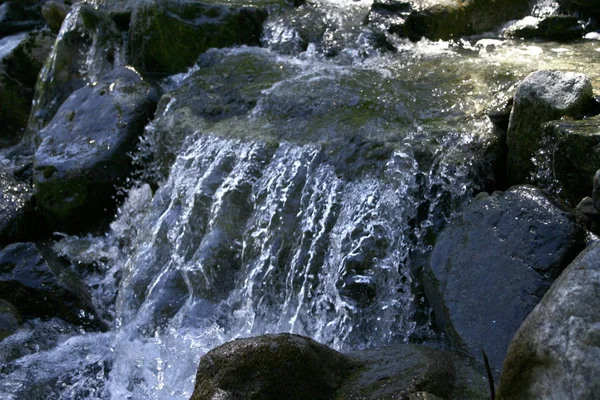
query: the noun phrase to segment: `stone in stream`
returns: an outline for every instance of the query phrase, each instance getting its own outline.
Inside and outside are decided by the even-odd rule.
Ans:
[[[32,230],[44,232],[43,227],[38,224],[32,229],[31,219],[33,208],[31,203],[32,191],[31,184],[23,182],[16,178],[11,168],[0,164],[0,245],[7,244],[36,235]]]
[[[212,350],[202,357],[196,377],[196,384],[192,400],[225,399],[286,399],[299,400],[332,399],[389,400],[401,398],[422,399],[448,398],[475,399],[485,398],[488,393],[488,385],[480,373],[465,359],[455,354],[419,345],[397,345],[342,354],[303,336],[288,334],[277,334],[234,340]]]
[[[191,400],[230,399],[269,400],[273,399],[320,400],[331,399],[342,383],[359,365],[354,360],[308,338],[289,334],[267,335],[251,338],[234,340],[212,350],[202,357],[196,377],[196,385]]]
[[[491,31],[495,30],[508,21],[524,17],[530,10],[529,2],[518,0],[470,0],[464,1],[442,0],[433,1],[419,0],[410,0],[404,3],[394,2],[389,6],[387,2],[382,6],[381,2],[374,2],[366,22],[382,23],[388,25],[388,31],[416,42],[423,37],[433,40],[447,40],[458,37]],[[402,4],[409,4],[409,10]]]
[[[72,93],[88,84],[94,84],[100,80],[117,66],[124,64],[122,37],[124,33],[120,30],[110,15],[103,10],[84,3],[77,3],[69,14],[45,63],[37,84],[28,129],[30,135],[34,135],[52,119],[60,106]]]
[[[595,174],[600,164],[600,115],[582,120],[572,120],[568,119],[548,122],[542,126],[542,141],[543,145],[542,149],[549,159],[547,163],[553,179],[557,181],[560,186],[559,196],[564,199],[572,206],[577,205],[583,198],[592,194]]]
[[[63,22],[70,9],[68,5],[54,1],[48,1],[43,4],[42,9],[42,14],[48,26],[53,33],[58,33]]]
[[[73,292],[65,287],[57,278],[39,251],[33,243],[14,243],[3,248],[0,252],[0,292],[3,298],[16,306],[20,314],[25,318],[48,318],[57,317],[78,325],[84,322],[79,314],[80,310],[85,310],[89,309]]]
[[[584,231],[573,215],[557,207],[538,189],[531,186],[515,186],[504,192],[496,192],[490,196],[484,194],[479,196],[450,224],[441,233],[432,252],[429,269],[425,272],[424,285],[439,327],[457,348],[467,350],[474,358],[480,358],[482,348],[487,354],[493,368],[500,369],[510,340],[522,322],[541,298],[552,282],[584,246]]]
[[[581,253],[565,270],[555,282],[518,330],[511,343],[504,364],[497,399],[568,399],[591,400],[600,398],[600,306],[600,243],[596,242]]]
[[[503,30],[503,35],[510,38],[524,38],[529,39],[533,38],[556,41],[567,41],[583,37],[585,33],[584,23],[574,16],[562,15],[551,15],[546,17],[538,18],[530,16],[511,24]]]
[[[531,160],[535,153],[542,147],[543,123],[566,116],[577,119],[583,117],[594,100],[591,82],[585,75],[578,73],[541,70],[530,74],[521,82],[516,91],[507,133],[508,169],[509,184],[519,184],[528,182],[531,174],[534,170],[534,165]]]
[[[592,194],[593,204],[595,208],[599,211],[600,211],[600,169],[596,171],[596,172],[593,179],[593,189]]]
[[[1,39],[4,41],[12,40],[16,42],[14,47],[8,53],[3,55],[0,62],[0,148],[13,145],[20,141],[25,130],[31,107],[36,81],[43,64],[51,50],[55,37],[49,31],[36,31],[14,37]]]
[[[21,317],[16,307],[11,303],[5,300],[0,299],[0,341],[14,333],[18,328]]]
[[[42,27],[43,23],[41,16],[41,2],[38,0],[13,0],[0,3],[0,38],[21,32],[34,30]]]
[[[53,229],[70,232],[80,232],[93,226],[105,217],[112,217],[116,204],[113,197],[116,191],[115,186],[123,182],[132,169],[128,152],[133,151],[146,124],[153,114],[158,94],[133,70],[128,68],[118,68],[95,85],[84,87],[74,92],[62,105],[48,125],[38,133],[36,140],[39,144],[34,156],[34,173],[35,195],[37,206]]]
[[[235,45],[259,45],[262,31],[262,25],[268,14],[264,8],[245,5],[172,1],[153,1],[137,5],[132,14],[129,33],[129,50],[131,63],[143,74],[151,74],[168,75],[184,71],[194,63],[200,54],[213,47],[227,47]]]

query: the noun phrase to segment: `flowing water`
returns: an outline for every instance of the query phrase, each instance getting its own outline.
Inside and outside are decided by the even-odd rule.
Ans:
[[[138,153],[131,155],[141,168],[123,190],[127,196],[107,235],[81,237],[63,236],[53,247],[82,277],[92,295],[95,315],[111,328],[104,332],[89,332],[59,320],[30,321],[0,345],[0,398],[111,399],[186,399],[191,395],[199,359],[206,351],[234,338],[276,332],[292,332],[306,335],[342,351],[424,339],[436,335],[418,279],[436,233],[478,191],[494,185],[494,161],[501,148],[499,136],[485,114],[489,104],[500,104],[511,96],[516,82],[534,69],[551,68],[586,72],[599,89],[599,42],[585,41],[571,44],[539,43],[480,38],[458,42],[411,42],[389,37],[397,51],[380,54],[370,46],[369,32],[362,24],[369,2],[332,1],[314,4],[325,32],[320,43],[303,46],[293,21],[303,20],[274,14],[268,22],[262,48],[212,49],[187,73],[171,77],[162,83],[174,95],[159,108],[155,121],[148,125]],[[191,133],[169,143],[172,128],[184,118],[185,91],[200,81],[214,86],[230,80],[241,90],[247,109],[236,109],[235,103],[217,118],[192,119]],[[171,159],[155,149],[171,149]]]

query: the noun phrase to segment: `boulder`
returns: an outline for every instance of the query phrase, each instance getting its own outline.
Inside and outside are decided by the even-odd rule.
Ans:
[[[577,205],[583,198],[592,194],[594,177],[597,170],[600,165],[600,116],[580,120],[573,120],[567,119],[549,122],[543,125],[542,142],[550,161],[545,163],[551,170],[551,176],[559,185],[559,196],[565,200],[572,206]]]
[[[66,321],[79,325],[86,322],[79,315],[80,310],[85,310],[89,309],[79,298],[64,286],[56,277],[36,247],[33,243],[14,243],[3,248],[0,252],[0,291],[3,299],[17,306],[19,313],[25,318],[49,318],[58,317]]]
[[[516,91],[507,134],[508,179],[510,184],[517,184],[529,182],[530,175],[534,170],[534,166],[531,160],[532,156],[540,149],[542,141],[542,124],[566,116],[573,118],[579,118],[583,116],[590,104],[594,102],[591,82],[585,75],[578,73],[541,70],[529,75],[521,82]]]
[[[517,332],[509,347],[498,390],[498,399],[566,399],[590,400],[600,398],[600,336],[599,332],[600,318],[600,243],[595,243],[582,252],[566,269],[554,283]]]
[[[487,354],[492,367],[500,369],[510,341],[522,322],[541,298],[552,282],[584,246],[585,232],[573,215],[557,207],[538,189],[531,186],[516,186],[504,192],[496,192],[491,195],[481,194],[450,224],[441,233],[432,251],[429,268],[424,273],[424,286],[439,328],[447,335],[452,345],[465,350],[475,358],[480,358],[482,348]]]
[[[491,2],[487,0],[468,0],[464,1],[442,0],[433,1],[421,0],[407,1],[410,5],[410,12],[401,2],[394,2],[392,6],[382,7],[379,2],[375,2],[367,19],[369,21],[381,22],[382,18],[389,24],[388,31],[408,38],[413,41],[417,41],[424,37],[433,40],[444,40],[496,30],[503,24],[511,20],[522,18],[530,11],[529,2],[518,0],[498,0]]]
[[[592,18],[596,19],[596,22],[600,22],[600,2],[593,0],[558,0],[559,5],[563,11],[576,14],[583,18]]]
[[[86,86],[76,91],[64,102],[48,125],[38,133],[36,140],[39,144],[34,156],[34,169],[35,197],[38,208],[45,216],[49,225],[55,229],[70,232],[82,232],[106,216],[112,216],[115,209],[115,185],[122,184],[132,169],[128,153],[135,149],[139,137],[153,113],[157,98],[155,91],[132,69],[123,67],[115,70],[95,85]]]
[[[29,138],[48,123],[54,116],[59,107],[74,91],[83,87],[87,84],[91,85],[96,83],[116,67],[125,64],[124,60],[122,38],[123,33],[119,29],[109,14],[88,4],[80,3],[74,5],[72,11],[68,14],[51,52],[45,63],[36,86],[32,109],[28,124]]]
[[[538,18],[530,16],[518,21],[514,22],[504,29],[503,35],[510,38],[524,38],[529,39],[534,38],[555,41],[567,41],[583,37],[585,33],[585,26],[577,17],[565,15],[551,15],[546,17]]]
[[[0,164],[0,245],[6,244],[17,241],[27,236],[29,219],[32,209],[30,202],[32,194],[32,190],[31,185],[20,181],[15,177],[12,170],[7,166]],[[41,226],[36,226],[40,231],[44,231]]]
[[[34,29],[42,27],[43,23],[40,10],[40,1],[26,0],[15,0],[11,1],[7,1],[0,4],[0,38],[21,32],[34,30]]]
[[[168,75],[184,71],[194,64],[199,55],[213,47],[229,47],[235,45],[259,45],[262,31],[262,25],[268,15],[266,9],[259,7],[220,3],[181,2],[173,0],[163,1],[154,1],[139,4],[132,12],[129,35],[129,54],[132,65],[143,74]]]
[[[54,1],[48,1],[43,4],[42,9],[42,13],[43,17],[51,31],[55,33],[58,33],[63,22],[70,10],[70,8],[68,5]]]
[[[592,196],[593,204],[596,209],[600,211],[600,169],[596,171],[596,172],[593,179],[593,187]]]
[[[29,33],[1,39],[6,42],[13,41],[12,48],[1,57],[0,66],[0,147],[14,145],[21,139],[26,126],[30,111],[36,81],[43,64],[51,50],[55,38],[49,31],[35,31]]]
[[[278,334],[235,340],[213,349],[201,358],[196,378],[195,389],[191,400],[230,399],[266,400],[277,399],[304,399],[308,400],[331,399],[346,377],[350,375],[358,365],[355,361],[325,346],[305,337],[289,334]]]
[[[20,315],[16,307],[12,304],[6,300],[0,299],[0,341],[14,333],[19,328]]]

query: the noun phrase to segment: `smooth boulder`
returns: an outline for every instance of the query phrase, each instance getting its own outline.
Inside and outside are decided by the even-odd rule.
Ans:
[[[481,349],[486,352],[493,368],[500,369],[511,339],[523,321],[541,298],[552,282],[584,246],[584,230],[573,215],[557,207],[538,189],[531,186],[516,186],[506,191],[480,195],[450,224],[441,233],[434,247],[430,261],[430,268],[425,272],[424,285],[438,325],[456,347],[465,350],[475,358],[481,358]]]
[[[195,389],[191,400],[231,399],[262,400],[280,399],[301,400],[321,400],[331,399],[346,377],[359,365],[350,358],[308,338],[291,334],[279,334],[234,340],[212,350],[202,357],[197,373]]]
[[[172,1],[153,1],[141,3],[132,13],[129,31],[129,44],[130,62],[143,74],[168,75],[184,71],[194,63],[200,54],[213,47],[227,47],[235,45],[259,45],[262,31],[262,25],[268,15],[266,9],[247,5]]]
[[[600,305],[600,243],[595,243],[580,254],[554,283],[542,300],[527,318],[511,342],[503,369],[497,399],[567,399],[590,400],[600,398]]]
[[[576,119],[581,118],[594,100],[592,85],[589,79],[581,73],[541,70],[529,74],[519,85],[515,94],[507,133],[508,179],[510,184],[520,184],[529,182],[530,174],[536,171],[531,159],[542,146],[542,124],[549,121],[559,119],[566,116]]]
[[[580,120],[563,120],[547,122],[543,127],[543,143],[548,143],[545,148],[549,158],[547,164],[552,176],[558,183],[560,187],[559,195],[572,206],[577,205],[584,197],[592,195],[594,176],[600,164],[600,116]]]
[[[55,229],[70,232],[81,232],[107,216],[111,216],[116,207],[114,197],[116,190],[115,185],[122,184],[132,170],[129,152],[134,150],[139,138],[155,109],[157,94],[133,69],[123,67],[115,70],[95,85],[86,86],[76,91],[63,103],[50,123],[38,133],[36,140],[39,144],[34,156],[34,168],[35,198],[39,209],[45,216],[49,225]]]

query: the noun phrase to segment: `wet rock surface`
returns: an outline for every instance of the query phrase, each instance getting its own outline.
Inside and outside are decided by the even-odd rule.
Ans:
[[[331,399],[343,381],[358,365],[355,361],[325,346],[305,337],[288,334],[266,335],[253,338],[234,340],[212,350],[201,359],[196,378],[196,386],[191,400],[207,400],[216,398],[231,399],[247,399],[264,400],[280,398],[300,399]]]
[[[20,315],[16,307],[11,303],[5,300],[0,299],[0,341],[1,341],[8,336],[12,335],[19,328]]]
[[[600,394],[600,382],[595,378],[600,372],[600,339],[597,328],[600,324],[600,298],[598,294],[600,287],[600,245],[595,243],[580,254],[554,283],[542,300],[527,318],[511,342],[504,365],[497,398],[502,399],[540,398],[549,399],[596,399]]]
[[[486,352],[493,368],[500,370],[510,341],[522,322],[541,298],[552,282],[584,246],[584,232],[573,215],[560,209],[550,202],[541,190],[528,186],[516,186],[504,192],[497,192],[489,196],[482,194],[471,203],[452,224],[446,227],[439,237],[432,252],[429,271],[425,273],[424,284],[438,324],[456,347],[465,349],[474,357],[479,357],[482,349]]]
[[[268,14],[264,8],[234,5],[171,1],[154,1],[136,7],[131,16],[129,43],[131,62],[142,74],[154,74],[165,75],[182,72],[193,64],[200,54],[213,47],[227,47],[235,45],[259,45],[262,25]]]
[[[0,252],[0,290],[2,298],[14,304],[23,318],[39,318],[46,319],[54,317],[58,317],[75,324],[79,324],[83,322],[79,314],[80,310],[88,310],[87,306],[59,281],[44,259],[39,251],[33,243],[16,243],[4,247]]]
[[[87,86],[74,92],[62,105],[48,126],[40,131],[36,139],[39,144],[34,157],[34,180],[36,187],[35,197],[37,206],[46,216],[49,225],[57,229],[74,232],[87,228],[108,215],[112,215],[116,206],[114,199],[115,185],[123,184],[125,179],[131,171],[131,160],[127,153],[134,150],[140,135],[153,113],[157,96],[154,90],[133,70],[122,68],[114,71],[95,86]]]
[[[597,169],[600,164],[600,117],[598,116],[582,120],[565,120],[548,122],[543,127],[543,139],[545,153],[550,159],[545,163],[549,163],[553,178],[557,181],[560,188],[559,196],[565,199],[571,206],[575,206],[583,198],[592,194],[594,177]]]
[[[20,181],[15,177],[12,169],[5,165],[0,164],[0,245],[12,243],[21,239],[28,237],[32,230],[28,225],[33,207],[31,203],[32,189],[30,184]],[[44,231],[42,227],[38,225],[37,229]]]
[[[1,57],[0,66],[0,148],[16,144],[20,141],[27,125],[37,77],[54,42],[54,36],[46,31],[37,31],[1,39],[6,42],[10,40],[16,43],[15,47]]]
[[[553,15],[540,18],[528,17],[516,22],[505,29],[503,33],[505,36],[515,38],[533,38],[558,41],[566,41],[581,38],[586,32],[584,24],[581,20],[574,16],[562,15]]]
[[[0,38],[17,33],[31,30],[42,27],[43,23],[41,16],[41,2],[37,0],[13,0],[0,3]]]
[[[542,123],[558,119],[566,116],[577,119],[582,117],[593,101],[593,92],[591,82],[585,75],[576,73],[543,70],[532,73],[521,82],[516,91],[507,134],[508,162],[508,178],[510,184],[527,183],[534,168],[531,159],[534,154],[540,149],[542,141]]]

